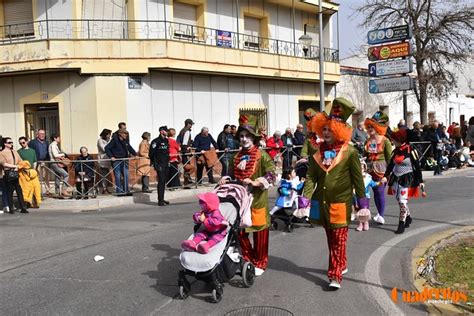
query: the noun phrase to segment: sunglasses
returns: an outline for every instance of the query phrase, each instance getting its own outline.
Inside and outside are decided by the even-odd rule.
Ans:
[[[26,142],[20,142],[21,145],[26,144]]]
[[[11,142],[7,142],[4,144],[13,144],[13,142],[9,141]]]

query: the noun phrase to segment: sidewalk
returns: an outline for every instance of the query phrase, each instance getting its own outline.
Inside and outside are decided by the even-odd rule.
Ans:
[[[86,200],[66,199],[60,199],[48,198],[44,200],[39,211],[44,210],[53,210],[70,211],[74,213],[79,212],[99,210],[103,208],[124,206],[128,205],[158,203],[156,187],[152,193],[144,193],[137,191],[131,196],[127,196],[101,195],[96,198],[90,198]],[[198,188],[184,189],[180,189],[173,191],[165,191],[165,199],[172,201],[178,199],[193,197],[200,193],[211,191],[214,187],[214,185],[210,186],[205,185]]]
[[[49,198],[43,201],[40,210],[56,210],[76,212],[92,211],[99,210],[103,208],[124,206],[128,205],[157,203],[157,193],[155,188],[152,193],[143,193],[138,191],[131,196],[119,197],[110,195],[102,196],[98,196],[97,198],[85,200],[64,200]],[[165,191],[165,199],[172,201],[178,199],[193,197],[200,193],[211,191],[214,187],[214,185],[205,186],[207,185],[198,188],[184,189],[180,189],[173,191]],[[474,172],[474,168],[466,168],[464,169],[448,170],[444,172],[442,176],[433,176],[433,171],[423,171],[423,176],[424,180],[441,179],[460,175],[470,171]]]

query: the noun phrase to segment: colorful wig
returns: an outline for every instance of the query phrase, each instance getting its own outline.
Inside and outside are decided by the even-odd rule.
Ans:
[[[385,136],[387,132],[387,126],[381,123],[376,122],[375,120],[371,118],[367,118],[364,123],[365,127],[368,128],[369,126],[373,128],[376,132],[378,134],[382,136]]]
[[[332,119],[328,117],[326,113],[318,113],[311,119],[310,124],[310,130],[314,131],[319,137],[322,137],[322,132],[324,127],[328,126],[330,130],[334,133],[336,142],[341,143],[348,143],[351,139],[352,133],[352,129],[349,125],[342,121],[334,118]]]

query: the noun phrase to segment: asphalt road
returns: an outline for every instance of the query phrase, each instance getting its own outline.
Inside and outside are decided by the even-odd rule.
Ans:
[[[177,275],[180,268],[179,260],[180,242],[192,232],[191,215],[199,206],[194,199],[178,200],[168,207],[160,208],[154,205],[138,204],[134,206],[81,213],[40,210],[28,215],[0,215],[0,315],[181,315],[221,315],[239,308],[255,306],[273,306],[287,310],[296,315],[339,315],[417,314],[426,314],[424,306],[417,304],[392,303],[387,295],[393,288],[414,289],[411,283],[411,251],[423,239],[432,234],[455,227],[474,225],[474,169],[427,180],[428,198],[410,201],[413,223],[403,236],[394,234],[398,221],[398,209],[392,196],[388,198],[386,224],[382,226],[372,224],[369,232],[356,232],[351,225],[348,247],[349,272],[344,278],[341,291],[328,292],[326,273],[328,258],[325,234],[321,228],[298,227],[293,233],[271,232],[269,268],[263,276],[259,277],[252,288],[241,288],[238,277],[230,284],[225,284],[223,300],[218,304],[208,303],[209,292],[205,285],[199,282],[193,284],[193,295],[184,301],[177,298]],[[97,262],[92,258],[97,255],[105,256],[104,260]]]

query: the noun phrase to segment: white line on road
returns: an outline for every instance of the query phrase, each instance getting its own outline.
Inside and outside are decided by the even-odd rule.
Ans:
[[[368,290],[364,292],[368,294],[369,300],[374,301],[379,305],[380,310],[382,310],[384,314],[393,315],[399,315],[403,314],[402,310],[397,307],[393,302],[383,287],[380,278],[380,268],[383,257],[396,245],[409,238],[427,231],[452,226],[452,224],[465,223],[466,219],[444,224],[440,224],[429,226],[419,228],[390,239],[383,244],[372,253],[367,262],[364,274],[365,274],[365,280],[367,284],[363,286]]]

